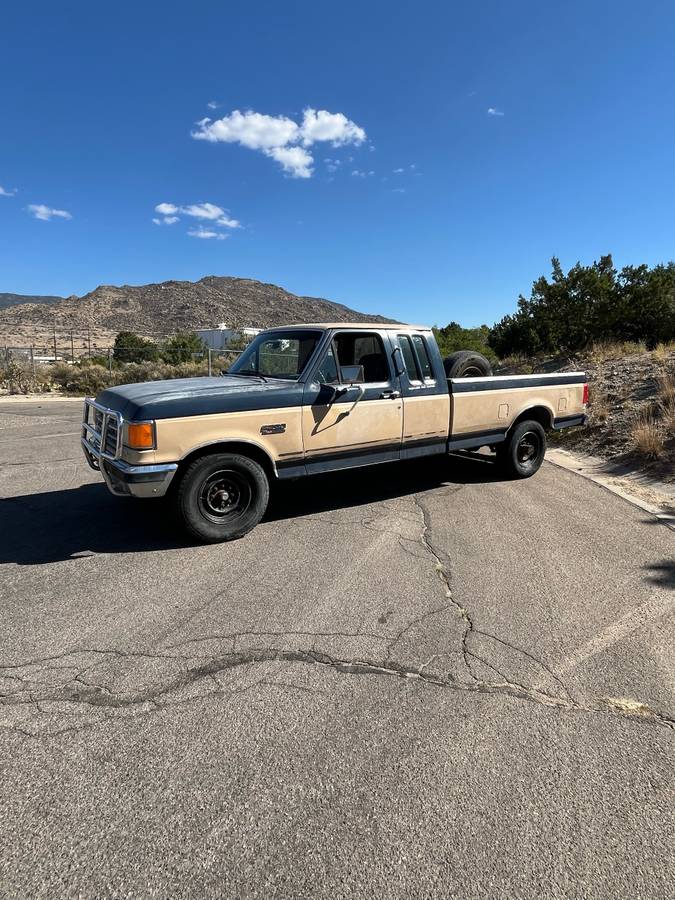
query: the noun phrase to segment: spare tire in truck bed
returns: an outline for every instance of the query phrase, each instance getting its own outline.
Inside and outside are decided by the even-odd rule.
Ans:
[[[444,360],[444,367],[447,378],[478,377],[492,376],[493,375],[491,366],[488,360],[480,354],[474,351],[458,351],[447,356]]]

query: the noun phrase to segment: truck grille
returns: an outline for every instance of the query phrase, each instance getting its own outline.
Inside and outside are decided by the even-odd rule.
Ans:
[[[101,406],[88,397],[85,401],[82,432],[82,439],[91,452],[104,458],[113,459],[118,459],[121,454],[122,419],[119,413]]]

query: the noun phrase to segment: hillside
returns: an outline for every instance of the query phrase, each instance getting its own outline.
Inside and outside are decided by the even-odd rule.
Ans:
[[[196,282],[173,281],[137,286],[118,286],[102,285],[82,297],[71,297],[49,305],[26,303],[0,310],[0,343],[22,345],[49,341],[55,325],[61,342],[71,329],[81,338],[90,328],[93,346],[105,346],[122,329],[147,334],[170,334],[180,330],[215,326],[222,322],[231,327],[247,326],[264,327],[308,321],[388,321],[382,317],[357,312],[341,304],[319,298],[297,296],[275,285],[244,278],[208,276]]]
[[[65,298],[59,296],[43,295],[34,296],[32,295],[24,295],[9,293],[0,293],[0,310],[5,309],[20,304],[43,304],[50,305],[61,301]]]
[[[543,359],[496,367],[496,374],[523,374],[531,372],[568,371],[582,370],[587,373],[590,387],[589,422],[586,428],[569,429],[551,436],[551,441],[559,447],[601,458],[615,466],[651,472],[670,484],[675,482],[675,344],[663,345],[651,352],[638,345],[612,344],[590,349],[571,358]]]

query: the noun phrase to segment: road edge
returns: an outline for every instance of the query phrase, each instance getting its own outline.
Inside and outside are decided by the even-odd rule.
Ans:
[[[593,483],[653,516],[659,523],[664,525],[671,530],[675,532],[675,515],[663,512],[656,504],[648,502],[641,497],[618,484],[616,479],[609,475],[599,475],[583,468],[591,458],[587,459],[583,456],[574,454],[569,451],[555,448],[548,451],[545,458],[547,462],[554,466],[570,472]],[[668,496],[664,494],[664,501],[668,500]]]

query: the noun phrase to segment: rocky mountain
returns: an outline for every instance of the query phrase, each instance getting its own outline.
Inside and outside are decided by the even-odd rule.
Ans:
[[[45,304],[50,305],[61,301],[65,298],[59,296],[39,295],[24,295],[9,293],[0,293],[0,310],[20,304]]]
[[[168,334],[181,330],[216,326],[223,322],[229,327],[255,326],[262,327],[308,321],[389,321],[380,316],[362,313],[330,300],[295,295],[275,285],[244,278],[208,276],[196,282],[172,281],[140,286],[118,286],[102,285],[82,297],[71,297],[52,304],[26,303],[0,310],[0,342],[11,343],[29,338],[31,333],[44,334],[55,327],[60,331],[74,330],[80,334],[86,328],[99,343],[121,330],[131,330],[146,334],[161,333]]]

